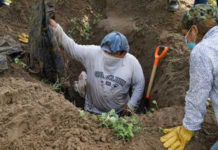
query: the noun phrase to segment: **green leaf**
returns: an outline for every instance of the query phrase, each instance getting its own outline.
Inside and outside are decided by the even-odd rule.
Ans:
[[[163,133],[163,128],[161,127],[159,127],[158,130],[159,133]]]
[[[99,117],[99,121],[100,121],[102,126],[113,129],[117,134],[117,137],[120,139],[124,139],[128,141],[133,137],[134,137],[134,134],[138,132],[140,130],[140,126],[136,118],[136,116],[135,114],[130,117],[124,117],[119,118],[119,117],[116,113],[114,109],[113,108],[110,112],[106,113],[101,113],[103,114]]]
[[[156,105],[157,105],[157,104],[156,100],[153,100],[152,103]]]

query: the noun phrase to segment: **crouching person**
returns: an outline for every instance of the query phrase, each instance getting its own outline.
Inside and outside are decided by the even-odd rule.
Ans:
[[[59,24],[57,24],[54,20],[50,20],[50,24],[53,29],[59,44],[72,56],[72,58],[82,63],[86,70],[86,72],[82,72],[79,78],[79,81],[75,82],[74,85],[75,89],[80,93],[80,95],[85,97],[85,110],[93,113],[100,114],[104,112],[108,112],[112,109],[115,109],[116,113],[119,113],[127,111],[134,111],[138,106],[143,93],[145,84],[143,72],[140,64],[136,58],[129,53],[129,45],[127,40],[125,36],[118,32],[113,32],[105,36],[102,41],[100,46],[92,45],[79,45],[72,39],[67,36]],[[132,88],[132,94],[130,98],[129,91],[131,86]]]
[[[169,150],[183,150],[194,134],[194,132],[200,130],[206,113],[206,101],[209,97],[211,99],[215,114],[218,121],[218,55],[218,8],[203,4],[199,4],[187,11],[184,16],[182,20],[183,33],[185,34],[185,41],[188,47],[191,51],[190,62],[190,82],[189,89],[186,95],[185,99],[186,103],[185,110],[185,114],[182,125],[169,129],[165,129],[164,132],[169,134],[162,136],[160,140],[164,143],[163,146]],[[211,150],[218,150],[218,141],[212,146]]]

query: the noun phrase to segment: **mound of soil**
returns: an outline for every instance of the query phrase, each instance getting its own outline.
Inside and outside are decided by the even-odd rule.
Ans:
[[[79,35],[73,38],[79,43],[84,44],[99,44],[104,35],[109,32],[115,30],[123,32],[128,38],[131,48],[131,53],[138,58],[144,71],[145,76],[148,82],[151,71],[154,58],[154,51],[157,45],[163,44],[169,46],[169,51],[167,55],[161,62],[158,68],[157,74],[151,94],[151,100],[155,99],[161,109],[153,113],[139,116],[138,117],[142,126],[141,132],[134,137],[129,143],[122,140],[118,140],[115,134],[112,130],[99,127],[99,122],[90,118],[90,114],[86,113],[87,119],[81,119],[78,109],[71,103],[65,99],[63,95],[52,91],[50,86],[39,81],[16,65],[12,64],[8,72],[0,75],[0,149],[4,150],[9,149],[41,149],[52,150],[50,149],[76,150],[117,149],[122,150],[126,149],[151,150],[155,149],[158,150],[164,149],[159,139],[163,135],[158,130],[159,127],[171,127],[182,124],[182,119],[184,115],[184,99],[188,84],[189,76],[188,72],[189,68],[189,50],[185,47],[184,38],[180,33],[179,23],[183,12],[191,6],[192,1],[186,0],[181,0],[181,9],[177,12],[172,14],[166,11],[168,1],[156,0],[103,0],[99,2],[96,0],[91,1],[85,0],[56,0],[56,18],[58,23],[68,32],[72,27],[71,20],[73,16],[81,20],[84,16],[88,16],[93,21],[99,13],[105,17],[97,25],[92,24],[93,34],[90,41],[85,42],[80,40]],[[22,32],[29,33],[28,23],[31,12],[30,6],[34,5],[34,0],[21,0],[14,1],[10,7],[0,7],[0,35],[12,35],[16,40],[18,34]],[[189,150],[207,150],[215,140],[218,131],[215,122],[214,115],[210,107],[201,131],[197,133],[187,148]],[[72,61],[70,57],[64,54],[66,63],[67,74],[72,76],[70,83],[65,90],[67,97],[80,105],[82,99],[73,91],[72,84],[79,74],[83,69],[79,63]],[[22,45],[23,49],[28,52],[29,50],[27,45]]]
[[[99,122],[91,118],[91,114],[86,113],[85,118],[80,117],[78,109],[73,104],[66,100],[62,94],[59,94],[51,90],[51,88],[43,83],[33,79],[23,71],[12,68],[16,72],[16,76],[10,75],[12,72],[8,72],[0,76],[0,139],[1,150],[11,149],[43,149],[50,150],[54,149],[61,150],[87,150],[106,149],[111,150],[117,149],[121,150],[127,149],[150,150],[155,149],[159,150],[163,149],[162,145],[159,139],[162,133],[158,132],[158,127],[172,127],[181,124],[184,112],[183,106],[177,107],[164,108],[157,112],[151,114],[138,116],[138,118],[142,126],[141,131],[129,142],[118,140],[114,132],[109,129],[99,127]],[[210,110],[203,126],[203,130],[199,133],[190,144],[187,149],[192,150],[201,148],[203,150],[208,148],[214,140],[218,130],[214,127],[215,120],[212,112]]]
[[[110,145],[107,141],[115,141],[116,137],[108,130],[100,129],[94,121],[81,119],[77,108],[71,103],[65,99],[63,95],[57,93],[52,91],[46,85],[34,80],[28,82],[25,78],[19,77],[14,77],[6,75],[1,75],[0,94],[0,110],[1,114],[0,119],[0,132],[1,130],[0,141],[1,149],[70,149],[68,150],[77,149],[103,149]]]

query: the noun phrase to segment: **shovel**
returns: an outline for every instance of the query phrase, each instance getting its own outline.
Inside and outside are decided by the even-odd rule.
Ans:
[[[146,100],[145,98],[146,102],[144,103],[149,104],[149,102],[150,94],[154,79],[158,65],[160,61],[166,54],[168,50],[168,47],[162,46],[158,46],[155,51],[155,58],[152,71],[148,87],[146,95]]]
[[[145,98],[145,100],[141,101],[141,102],[137,111],[138,114],[145,114],[147,112],[147,108],[149,108],[150,104],[149,100],[150,96],[150,94],[153,83],[156,72],[159,62],[166,54],[168,50],[168,47],[162,46],[158,46],[155,51],[155,58],[153,67],[152,72],[150,79],[150,80],[147,90]]]

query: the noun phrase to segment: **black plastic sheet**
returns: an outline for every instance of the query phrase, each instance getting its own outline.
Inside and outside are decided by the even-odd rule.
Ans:
[[[65,76],[64,75],[64,64],[60,53],[59,48],[52,29],[49,25],[49,20],[50,18],[55,19],[54,1],[52,0],[36,0],[34,5],[30,22],[29,46],[30,48],[30,67],[34,70],[40,72],[41,76],[46,78],[52,82],[56,81],[57,78]]]

